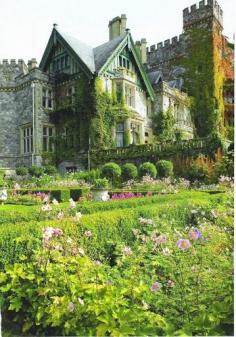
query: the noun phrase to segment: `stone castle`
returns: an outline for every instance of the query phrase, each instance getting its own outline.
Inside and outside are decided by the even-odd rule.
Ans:
[[[0,64],[0,168],[14,168],[21,165],[40,165],[51,162],[57,163],[62,173],[69,169],[80,169],[85,168],[89,149],[124,147],[136,144],[144,144],[163,139],[167,140],[190,139],[194,137],[206,137],[213,132],[217,132],[227,137],[233,127],[233,99],[234,95],[233,78],[233,46],[222,33],[223,29],[223,13],[216,0],[207,0],[183,10],[183,34],[147,48],[146,38],[134,43],[130,31],[126,28],[127,19],[124,14],[109,21],[109,41],[94,48],[65,33],[55,23],[39,67],[35,59],[31,59],[26,66],[23,60],[3,60]]]

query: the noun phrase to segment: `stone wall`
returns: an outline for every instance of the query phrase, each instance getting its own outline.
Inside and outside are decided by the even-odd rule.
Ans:
[[[8,167],[13,168],[20,165],[30,165],[32,162],[32,158],[31,154],[23,154],[23,128],[27,126],[32,126],[33,114],[33,89],[35,98],[34,104],[35,116],[35,122],[34,126],[36,143],[35,141],[35,162],[39,162],[42,149],[42,142],[43,124],[49,123],[49,115],[42,107],[42,86],[48,86],[49,82],[47,75],[43,74],[40,70],[36,68],[29,71],[24,62],[20,60],[17,63],[13,60],[10,61],[4,60],[0,65],[0,149],[0,167]],[[35,89],[32,88],[32,83],[34,83]]]

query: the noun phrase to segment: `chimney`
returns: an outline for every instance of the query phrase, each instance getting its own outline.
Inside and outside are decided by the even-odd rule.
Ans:
[[[29,72],[32,68],[32,61],[30,60],[28,60],[28,64],[27,64]]]
[[[147,62],[147,40],[144,38],[142,38],[141,41],[141,60],[143,64],[146,64]]]
[[[115,38],[123,34],[126,30],[126,26],[127,18],[125,14],[121,14],[121,17],[118,17],[120,16],[114,18],[110,21],[108,26],[109,28],[109,40],[113,40]]]
[[[141,60],[141,42],[140,41],[136,41],[135,44],[136,50]]]
[[[31,61],[31,67],[32,69],[37,67],[37,60],[34,58],[32,58]]]

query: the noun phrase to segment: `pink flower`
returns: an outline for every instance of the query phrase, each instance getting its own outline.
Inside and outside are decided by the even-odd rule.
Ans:
[[[85,236],[88,237],[92,237],[92,232],[90,230],[86,230],[84,233]]]
[[[125,255],[129,256],[133,254],[131,253],[133,253],[131,248],[127,246],[125,246],[122,251]]]
[[[196,228],[192,228],[194,229],[190,230],[189,235],[190,240],[195,241],[201,238],[201,232]]]
[[[158,282],[154,282],[150,288],[150,289],[152,292],[156,292],[160,290],[161,288],[161,284]]]
[[[155,240],[155,242],[158,246],[159,245],[166,243],[167,239],[168,238],[164,235],[162,235],[158,236]]]
[[[177,241],[177,245],[179,249],[184,250],[186,250],[190,248],[191,246],[191,244],[189,240],[187,239],[181,239]]]

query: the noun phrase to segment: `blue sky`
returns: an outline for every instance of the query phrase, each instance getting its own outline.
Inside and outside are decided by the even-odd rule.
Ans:
[[[146,37],[149,45],[155,44],[164,40],[180,34],[182,31],[182,10],[197,2],[190,0],[66,0],[39,0],[35,1],[29,0],[0,0],[0,59],[7,58],[22,58],[26,61],[35,56],[39,62],[49,37],[54,22],[58,23],[61,30],[65,31],[92,46],[96,46],[108,40],[108,23],[110,19],[123,13],[127,14],[128,20],[127,25],[131,30],[134,40],[136,40]],[[235,8],[235,0],[218,0],[224,12],[224,34],[232,40],[235,28],[234,24]]]

